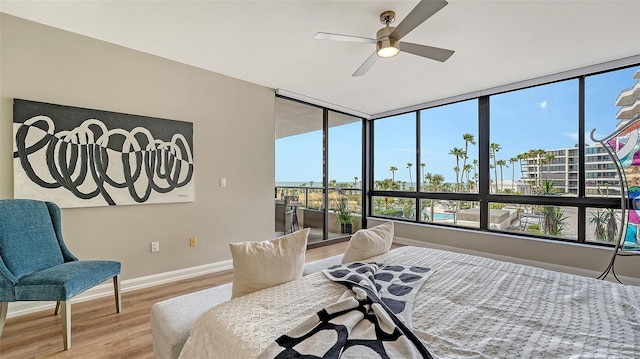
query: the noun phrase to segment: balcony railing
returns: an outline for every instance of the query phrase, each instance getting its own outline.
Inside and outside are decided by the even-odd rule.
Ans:
[[[299,202],[303,203],[303,208],[321,210],[325,209],[324,202],[324,192],[322,187],[292,186],[275,186],[275,199],[284,199],[284,196],[297,196]],[[360,188],[348,187],[328,187],[327,190],[329,194],[329,210],[335,210],[341,198],[345,198],[347,202],[347,208],[351,214],[361,214],[362,210],[362,191]]]

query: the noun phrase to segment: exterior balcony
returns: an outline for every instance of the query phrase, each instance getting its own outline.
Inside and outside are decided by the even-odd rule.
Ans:
[[[640,98],[640,80],[631,88],[623,90],[620,94],[616,101],[616,106],[626,106],[630,105]],[[639,71],[636,75],[636,78],[638,75]]]
[[[338,189],[331,187],[327,189],[329,193],[329,201],[328,210],[325,214],[324,192],[322,187],[292,186],[275,186],[275,236],[278,237],[303,228],[311,228],[307,244],[312,245],[329,240],[338,240],[349,238],[352,233],[362,228],[361,205],[361,189],[352,187]],[[350,224],[345,226],[341,223],[339,213],[339,204],[342,198],[346,207],[342,209],[350,214]],[[287,212],[294,212],[287,216]]]
[[[634,118],[639,114],[640,114],[640,98],[637,98],[633,104],[624,107],[619,110],[616,116],[617,119],[622,120],[630,120]]]

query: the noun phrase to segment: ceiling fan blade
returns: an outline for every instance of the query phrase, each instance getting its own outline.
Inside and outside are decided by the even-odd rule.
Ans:
[[[443,62],[450,58],[455,51],[451,50],[413,43],[401,42],[400,47],[401,52],[407,52],[419,56],[431,59],[438,61]]]
[[[378,58],[378,54],[374,51],[372,55],[351,75],[354,76],[362,76],[366,74],[369,70],[375,63]]]
[[[331,33],[317,32],[313,39],[341,41],[354,42],[373,44],[376,44],[377,40],[369,38],[361,37]]]
[[[389,35],[391,39],[399,40],[425,21],[448,4],[447,0],[422,0],[398,25],[390,35]]]

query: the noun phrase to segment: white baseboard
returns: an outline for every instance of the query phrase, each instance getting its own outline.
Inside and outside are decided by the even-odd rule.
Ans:
[[[599,276],[601,272],[549,263],[512,257],[489,253],[442,245],[418,240],[400,237],[395,236],[394,239],[394,243],[402,244],[406,245],[438,249],[490,258],[503,261],[533,266],[559,272],[574,274],[587,277],[595,278]],[[640,280],[632,277],[617,275],[625,284],[640,285]],[[606,279],[613,282],[610,274]]]
[[[167,272],[136,278],[121,281],[121,292],[128,292],[167,283],[231,269],[232,269],[232,260],[226,260],[224,261]],[[53,310],[56,302],[24,301],[22,302],[10,302],[7,317],[9,318],[32,313],[44,310]],[[82,293],[71,299],[71,303],[75,303],[108,296],[113,296],[113,285],[111,279],[109,281],[92,288]]]

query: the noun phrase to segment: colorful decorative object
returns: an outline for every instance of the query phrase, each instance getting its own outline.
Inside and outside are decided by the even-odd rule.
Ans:
[[[612,258],[608,266],[599,278],[605,278],[610,272],[620,282],[615,273],[614,266],[616,257],[620,255],[640,255],[640,246],[637,242],[638,228],[640,224],[640,117],[630,120],[622,121],[614,132],[602,140],[595,140],[593,136],[595,129],[591,134],[591,138],[604,146],[614,160],[620,180],[621,208],[623,215],[621,219],[621,231],[619,232]]]

